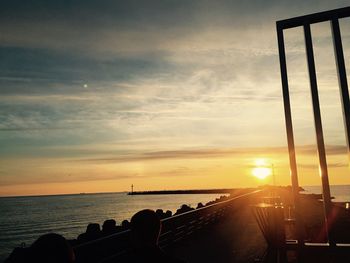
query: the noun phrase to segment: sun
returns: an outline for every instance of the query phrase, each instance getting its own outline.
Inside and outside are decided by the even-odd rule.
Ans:
[[[255,161],[256,168],[253,168],[252,173],[255,177],[262,180],[266,178],[272,174],[271,169],[266,163],[265,160],[261,159],[259,159]]]
[[[257,167],[252,170],[252,174],[259,179],[263,179],[262,180],[268,177],[271,173],[271,169],[266,167]]]

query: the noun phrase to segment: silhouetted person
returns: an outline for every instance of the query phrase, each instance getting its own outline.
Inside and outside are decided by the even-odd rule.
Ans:
[[[96,223],[89,223],[87,227],[86,232],[79,235],[78,237],[78,241],[81,242],[85,242],[97,239],[101,237],[101,234],[100,225]]]
[[[72,248],[64,237],[58,234],[50,233],[51,234],[46,234],[38,238],[30,247],[31,251],[31,255],[32,261],[29,262],[44,263],[70,263],[74,262],[75,258],[74,253]]]
[[[138,212],[131,218],[131,238],[133,249],[129,263],[130,262],[134,263],[138,262],[157,263],[179,263],[184,262],[166,254],[160,249],[158,245],[158,241],[161,229],[161,222],[157,214],[152,210],[145,209]]]
[[[208,202],[207,202],[205,206],[209,206],[210,205],[215,204],[215,201],[210,201]]]
[[[157,209],[156,212],[157,216],[158,214],[159,219],[163,219],[164,217],[164,213],[162,209]]]
[[[121,225],[124,231],[125,230],[130,228],[130,222],[129,221],[125,219],[125,220],[122,221]]]
[[[189,206],[185,204],[184,204],[178,209],[177,210],[175,214],[176,215],[180,214],[194,210],[194,208],[192,208]]]
[[[73,263],[75,259],[74,253],[72,248],[65,238],[59,234],[52,233],[46,234],[40,237],[28,248],[16,248],[6,260],[5,263],[33,263],[31,262],[40,263]]]
[[[168,210],[165,212],[165,218],[168,218],[172,216],[172,211]]]
[[[107,219],[109,220],[105,220],[102,227],[102,234],[106,236],[106,235],[110,235],[117,232],[117,230],[116,221],[113,219]]]
[[[204,205],[200,202],[199,204],[198,202],[196,209],[204,207]]]

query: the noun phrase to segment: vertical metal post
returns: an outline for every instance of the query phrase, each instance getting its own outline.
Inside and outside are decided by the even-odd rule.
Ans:
[[[296,213],[296,226],[298,243],[300,246],[304,244],[303,226],[302,219],[300,212],[299,189],[296,158],[294,140],[293,129],[289,91],[287,74],[287,70],[284,39],[283,33],[283,29],[277,25],[277,32],[279,55],[281,77],[283,94],[284,108],[286,127],[288,146],[289,154],[290,170],[292,182],[293,196]]]
[[[335,57],[337,69],[339,86],[341,95],[343,110],[343,116],[346,135],[348,150],[348,155],[350,160],[350,107],[348,87],[346,72],[345,64],[344,59],[342,42],[338,19],[332,19],[331,22],[333,41]]]
[[[325,148],[321,117],[318,93],[317,80],[315,67],[314,56],[311,33],[310,24],[306,23],[304,26],[304,34],[305,38],[306,52],[308,67],[312,100],[316,133],[317,146],[318,150],[319,166],[323,192],[323,201],[325,213],[325,222],[328,239],[330,243],[332,243],[332,239],[330,235],[328,226],[331,209],[331,199],[327,165]]]

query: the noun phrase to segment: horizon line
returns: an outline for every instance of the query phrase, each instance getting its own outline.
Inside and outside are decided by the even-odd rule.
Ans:
[[[129,193],[129,192],[130,191],[126,190],[125,191],[107,192],[90,192],[70,193],[65,193],[34,195],[7,195],[9,196],[4,195],[0,195],[0,198],[11,198],[32,197],[44,197],[59,196],[80,195],[87,195],[108,194]],[[209,190],[230,189],[241,189],[254,188],[258,188],[264,186],[273,186],[269,184],[253,187],[249,187],[229,188],[213,188],[193,189],[182,189],[152,190],[141,190],[136,192],[143,192],[162,191],[181,191],[202,190]],[[322,185],[301,185],[298,187],[312,187],[317,186],[322,187]],[[350,184],[332,184],[331,187],[334,186],[350,186]],[[285,187],[290,186],[292,185],[279,185],[276,187]]]

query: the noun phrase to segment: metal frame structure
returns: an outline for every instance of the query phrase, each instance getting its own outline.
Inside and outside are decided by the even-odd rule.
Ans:
[[[341,95],[343,115],[347,142],[348,154],[350,158],[350,106],[348,86],[344,58],[339,21],[340,18],[350,17],[350,7],[337,9],[283,20],[276,21],[281,77],[283,94],[285,118],[287,135],[291,176],[292,182],[293,193],[297,217],[296,219],[297,227],[298,244],[304,244],[301,215],[297,212],[300,208],[299,199],[299,188],[293,129],[290,100],[287,71],[287,66],[283,31],[287,29],[298,27],[303,27],[305,40],[306,52],[314,116],[320,173],[322,185],[326,227],[331,211],[331,198],[328,174],[327,163],[319,101],[317,79],[314,58],[311,29],[312,24],[329,21],[331,26],[335,57],[337,68],[339,86]],[[332,231],[327,229],[328,242],[332,245],[335,241],[332,236]]]

